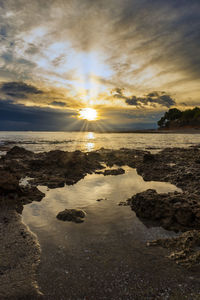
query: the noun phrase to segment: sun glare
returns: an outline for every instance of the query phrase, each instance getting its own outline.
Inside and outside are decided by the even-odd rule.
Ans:
[[[79,118],[84,119],[89,121],[93,121],[97,120],[97,111],[95,109],[89,108],[83,108],[85,109],[81,109],[79,112]]]

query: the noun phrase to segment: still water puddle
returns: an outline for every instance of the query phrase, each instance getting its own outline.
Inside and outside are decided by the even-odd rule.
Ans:
[[[38,237],[51,238],[51,241],[58,245],[64,244],[67,240],[75,246],[77,241],[80,242],[79,235],[85,234],[84,240],[96,238],[109,235],[117,237],[117,232],[121,232],[125,235],[130,234],[141,241],[145,241],[151,239],[168,236],[172,234],[159,227],[148,228],[138,219],[133,211],[128,207],[118,206],[119,201],[124,201],[135,194],[150,189],[155,189],[159,193],[175,191],[181,190],[169,183],[150,181],[152,182],[145,182],[142,177],[138,175],[135,169],[125,167],[125,174],[116,176],[105,176],[97,174],[88,175],[76,184],[72,186],[65,186],[64,188],[50,189],[39,185],[39,189],[46,194],[45,198],[40,202],[34,202],[24,206],[23,215],[23,220]],[[67,208],[76,208],[83,209],[86,213],[85,223],[79,224],[68,222],[63,222],[56,219],[58,213]],[[101,201],[96,201],[99,199],[104,199]]]
[[[155,249],[146,248],[146,241],[158,238],[173,236],[174,232],[169,232],[159,227],[146,227],[136,216],[129,206],[118,206],[119,201],[124,201],[136,193],[152,188],[160,192],[181,191],[170,183],[156,182],[146,182],[137,174],[136,170],[126,167],[124,175],[110,176],[105,176],[97,174],[88,175],[75,185],[62,188],[48,190],[46,187],[40,186],[40,190],[47,194],[41,202],[34,202],[24,206],[23,215],[23,220],[37,236],[42,249],[40,266],[38,272],[38,282],[42,291],[54,299],[66,299],[67,294],[69,299],[120,299],[119,294],[125,295],[125,299],[134,299],[126,296],[128,292],[133,293],[133,281],[141,283],[143,290],[143,276],[150,278],[152,273],[160,278],[166,265],[158,269],[154,267],[162,263],[162,255]],[[84,223],[79,224],[56,220],[56,214],[67,208],[81,208],[87,213]],[[99,202],[100,198],[104,199]]]

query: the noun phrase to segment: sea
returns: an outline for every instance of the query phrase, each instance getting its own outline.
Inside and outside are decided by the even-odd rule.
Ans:
[[[0,146],[5,145],[10,145],[8,146],[17,145],[35,152],[41,152],[55,150],[72,151],[79,150],[87,152],[97,150],[101,148],[112,149],[119,149],[123,148],[147,150],[152,152],[156,152],[168,147],[191,147],[200,144],[200,134],[198,133],[193,134],[185,133],[107,133],[85,132],[32,132],[28,131],[20,132],[6,132],[0,131]]]

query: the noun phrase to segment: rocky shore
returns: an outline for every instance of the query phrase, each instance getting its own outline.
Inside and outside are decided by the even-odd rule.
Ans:
[[[161,226],[166,229],[184,233],[175,239],[153,241],[150,245],[157,245],[173,249],[170,258],[187,266],[198,264],[200,260],[199,248],[200,216],[200,150],[198,146],[187,149],[177,148],[168,148],[154,155],[147,151],[125,149],[115,150],[102,149],[87,153],[79,151],[71,152],[57,150],[43,153],[34,153],[16,145],[0,158],[0,198],[1,214],[0,218],[1,233],[0,240],[2,247],[0,257],[6,256],[0,270],[1,281],[0,286],[0,295],[6,299],[15,295],[20,296],[37,294],[40,298],[40,293],[35,278],[35,272],[39,262],[40,250],[36,238],[21,221],[21,215],[24,205],[33,201],[40,201],[45,195],[38,190],[37,185],[44,185],[51,189],[75,184],[89,174],[94,173],[107,175],[117,175],[125,173],[122,166],[128,166],[137,169],[138,174],[142,176],[145,181],[157,181],[170,182],[182,189],[182,193],[157,194],[155,190],[147,190],[130,198],[127,202],[142,221],[153,221],[152,226]],[[24,186],[20,184],[20,179],[29,178],[28,184]],[[109,167],[118,166],[110,171],[105,171],[105,165]],[[20,259],[20,265],[13,261],[14,256]],[[10,287],[7,295],[5,291],[5,284]],[[23,277],[21,273],[28,274],[28,280]],[[21,264],[23,272],[18,269]],[[23,289],[18,288],[23,285]]]
[[[0,245],[1,243],[0,252],[0,299],[42,299],[42,295],[38,287],[36,277],[36,271],[40,261],[40,247],[36,236],[31,232],[29,230],[26,225],[22,222],[20,214],[8,207],[1,208],[0,215]]]

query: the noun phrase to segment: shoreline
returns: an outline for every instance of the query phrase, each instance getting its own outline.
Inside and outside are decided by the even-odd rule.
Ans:
[[[138,173],[147,181],[157,181],[170,182],[183,190],[183,193],[176,194],[172,193],[167,197],[173,200],[175,195],[180,195],[183,199],[174,202],[179,203],[174,211],[174,203],[169,202],[170,213],[166,218],[165,214],[166,208],[159,210],[160,217],[155,219],[157,226],[162,225],[169,230],[176,230],[185,232],[189,232],[196,229],[199,234],[200,224],[200,211],[199,202],[196,200],[196,206],[190,201],[190,197],[200,197],[200,191],[199,183],[200,173],[199,169],[200,157],[200,150],[198,146],[189,149],[179,148],[167,148],[156,154],[152,154],[148,151],[130,149],[118,150],[112,150],[102,149],[97,151],[85,153],[80,151],[66,152],[58,150],[42,153],[34,153],[23,148],[15,146],[10,150],[0,160],[0,174],[2,182],[0,187],[1,197],[1,207],[6,208],[3,218],[8,221],[0,222],[5,233],[8,225],[16,230],[10,229],[11,236],[11,240],[14,240],[13,235],[17,237],[16,233],[20,231],[22,224],[19,220],[19,215],[22,211],[24,205],[33,201],[40,201],[45,196],[37,190],[37,185],[45,185],[51,189],[64,186],[65,184],[70,185],[76,184],[79,180],[99,169],[104,169],[103,163],[110,167],[116,165],[119,167],[126,165],[132,168],[136,168]],[[28,231],[28,229],[22,228],[26,232],[28,239],[21,236],[24,246],[29,245],[32,252],[27,253],[29,261],[35,260],[31,253],[35,253],[36,260],[35,267],[31,270],[30,283],[36,275],[36,271],[39,261],[39,249],[36,241]],[[27,176],[33,178],[28,187],[22,187],[19,184],[19,179]],[[181,207],[185,207],[186,204],[188,206],[179,214],[179,218],[176,217],[176,210],[181,211]],[[16,215],[18,220],[16,223],[14,219],[9,217],[10,213]],[[8,256],[7,268],[11,263],[13,255]],[[184,212],[192,209],[192,218]],[[136,205],[135,209],[139,218],[141,217]],[[147,220],[151,220],[152,216],[143,216]],[[29,238],[32,241],[32,245],[26,243]],[[15,284],[16,278],[14,274],[12,285]],[[195,265],[195,261],[190,260],[191,266]],[[36,293],[38,293],[37,284],[34,284]],[[159,204],[160,198],[155,201],[155,205]],[[3,276],[10,273],[5,269]],[[0,289],[0,295],[6,297]],[[179,256],[174,261],[180,262]],[[3,241],[4,245],[10,238]],[[142,207],[145,207],[147,202],[145,201]],[[149,196],[145,193],[145,200]],[[27,290],[34,285],[30,284]],[[5,292],[5,287],[3,284],[3,292]],[[30,269],[30,265],[26,266]]]
[[[22,221],[21,215],[14,210],[11,210],[6,208],[0,212],[0,228],[1,234],[0,239],[1,243],[0,252],[0,259],[1,263],[0,272],[0,295],[1,299],[21,299],[22,295],[26,299],[40,299],[41,293],[38,286],[36,276],[37,269],[39,265],[41,252],[40,246],[36,236]]]
[[[117,133],[116,134],[120,133],[121,134],[133,133],[150,134],[154,133],[157,134],[181,134],[200,134],[200,128],[194,129],[196,128],[181,128],[179,129],[144,129],[128,130],[104,131],[86,130],[82,131],[78,130],[70,131],[46,131],[40,130],[42,131],[36,130],[38,131],[22,130],[24,131],[20,130],[15,131],[11,130],[7,131],[3,130],[0,130],[0,132],[18,132],[18,133],[22,132],[33,133],[31,132],[44,133],[42,132],[51,133],[57,132],[60,133],[81,133],[87,133],[91,132],[101,134],[109,134],[109,133],[113,134]]]

